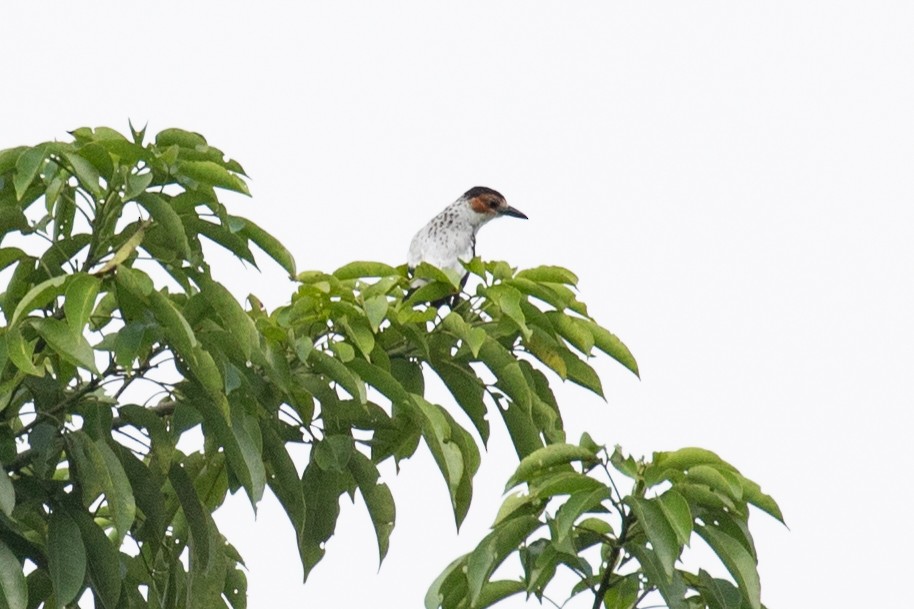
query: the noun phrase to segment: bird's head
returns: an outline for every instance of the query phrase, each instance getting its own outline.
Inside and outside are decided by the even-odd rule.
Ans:
[[[502,194],[490,188],[478,186],[472,188],[465,193],[462,198],[466,201],[472,211],[476,213],[481,223],[500,216],[509,216],[523,219],[527,219],[526,215],[508,204]]]

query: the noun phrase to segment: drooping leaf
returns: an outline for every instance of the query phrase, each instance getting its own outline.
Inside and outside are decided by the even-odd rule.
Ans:
[[[65,285],[69,278],[64,275],[60,275],[46,280],[30,289],[19,301],[9,321],[10,326],[15,325],[23,315],[37,309],[42,309],[48,306],[59,296],[63,293]]]
[[[259,226],[246,219],[232,218],[243,223],[238,233],[253,242],[283,268],[287,271],[290,277],[294,277],[296,273],[296,267],[294,258],[281,242]]]
[[[65,511],[55,510],[49,519],[47,548],[48,554],[48,566],[54,593],[59,603],[65,605],[70,603],[82,588],[86,575],[87,560],[86,551],[79,528],[73,520]]]
[[[0,467],[0,512],[8,516],[11,515],[16,502],[15,490],[8,474],[1,465]]]
[[[95,301],[99,291],[101,283],[97,277],[83,273],[77,273],[70,277],[65,293],[64,311],[71,333],[82,333],[83,329],[87,323],[90,315],[95,306]]]
[[[478,602],[484,586],[494,571],[512,552],[516,551],[521,542],[541,526],[540,520],[532,516],[510,519],[497,527],[483,539],[468,556],[466,562],[466,576],[471,607]]]
[[[741,543],[718,528],[711,526],[697,526],[696,531],[708,544],[734,578],[743,597],[752,609],[761,609],[760,586],[756,561]]]
[[[552,444],[539,449],[522,459],[516,470],[507,483],[505,489],[506,491],[521,483],[526,482],[536,475],[551,468],[576,462],[590,463],[596,461],[596,455],[590,450],[573,444]]]
[[[357,451],[353,451],[348,467],[358,485],[372,521],[377,541],[379,554],[379,562],[383,562],[389,548],[389,538],[395,523],[395,507],[393,497],[387,484],[377,482],[380,475],[376,466],[366,457]]]
[[[7,545],[0,541],[0,594],[3,605],[10,609],[27,609],[27,590],[25,577],[22,570],[22,565]]]
[[[204,161],[177,161],[177,173],[181,177],[210,186],[233,191],[250,196],[250,192],[245,181],[216,162],[206,160]]]
[[[653,499],[644,499],[629,495],[625,500],[640,523],[653,549],[652,560],[663,569],[666,578],[673,578],[674,565],[680,554],[680,547],[676,531],[667,518],[658,501]]]
[[[332,274],[340,280],[346,280],[370,277],[381,277],[394,276],[398,275],[397,270],[393,267],[383,263],[373,262],[356,261],[347,264],[334,271]]]
[[[91,346],[82,334],[74,333],[66,323],[60,320],[52,318],[31,320],[31,324],[40,336],[64,359],[95,374],[99,374],[95,361],[94,352]]]

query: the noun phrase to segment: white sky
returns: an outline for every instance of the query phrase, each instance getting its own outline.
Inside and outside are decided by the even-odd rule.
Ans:
[[[6,3],[0,21],[0,148],[58,138],[78,126],[149,124],[150,133],[175,125],[200,132],[247,168],[254,197],[233,207],[289,244],[301,268],[333,269],[354,258],[402,263],[412,233],[460,193],[476,184],[497,188],[531,220],[501,220],[482,229],[478,253],[522,267],[558,263],[579,273],[581,293],[596,318],[630,345],[642,368],[642,382],[605,359],[598,362],[609,404],[572,387],[560,393],[572,439],[586,428],[599,440],[641,454],[693,445],[714,449],[781,502],[790,531],[759,513],[753,516],[765,603],[770,607],[902,607],[912,566],[910,413],[914,396],[914,289],[911,285],[914,218],[914,4],[907,2],[794,2],[609,2],[391,3],[118,2]],[[375,541],[364,508],[347,504],[324,562],[303,588],[291,528],[273,499],[264,500],[255,523],[242,497],[217,518],[250,566],[250,606],[418,607],[430,582],[449,561],[475,544],[495,515],[503,482],[515,465],[499,423],[476,485],[476,500],[460,537],[456,536],[443,483],[426,451],[405,463],[399,478],[391,479],[399,517],[388,558],[378,574]],[[273,306],[287,300],[291,287],[269,263],[260,277],[229,261],[219,274],[240,297],[252,290]]]

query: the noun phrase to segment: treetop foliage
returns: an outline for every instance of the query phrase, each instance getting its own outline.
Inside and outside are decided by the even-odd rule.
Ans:
[[[89,598],[103,608],[246,607],[246,578],[242,559],[211,517],[230,493],[243,490],[255,507],[268,487],[285,509],[298,544],[305,580],[322,557],[336,525],[342,495],[361,494],[374,527],[379,556],[383,561],[396,520],[395,501],[377,466],[410,458],[424,442],[438,466],[458,527],[467,513],[493,410],[505,426],[520,461],[491,532],[475,550],[446,568],[425,597],[427,607],[486,607],[515,592],[542,598],[561,565],[580,580],[567,594],[592,593],[597,607],[630,608],[657,595],[670,607],[761,607],[754,545],[748,529],[749,504],[782,519],[775,501],[714,453],[696,448],[654,454],[650,462],[607,451],[586,434],[577,444],[568,441],[552,383],[566,379],[602,397],[604,387],[588,360],[600,351],[637,375],[636,359],[619,339],[592,319],[577,295],[575,274],[556,266],[517,270],[505,263],[474,260],[467,266],[477,286],[450,310],[427,305],[460,289],[443,271],[424,264],[414,271],[429,282],[410,294],[407,269],[376,262],[353,262],[333,271],[297,271],[293,257],[281,243],[249,219],[230,214],[217,195],[220,189],[248,195],[244,169],[196,133],[169,128],[148,141],[144,128],[124,134],[101,127],[74,130],[71,141],[0,150],[0,266],[5,282],[0,309],[0,608],[79,606]],[[266,312],[254,295],[244,307],[211,275],[203,243],[210,242],[254,266],[258,248],[298,281],[288,304]],[[695,532],[720,558],[731,579],[687,571],[678,560]],[[433,403],[424,386],[436,375],[450,394],[446,404]],[[509,555],[518,556],[519,576],[495,580],[497,571]],[[295,461],[291,447],[305,448],[305,463]]]

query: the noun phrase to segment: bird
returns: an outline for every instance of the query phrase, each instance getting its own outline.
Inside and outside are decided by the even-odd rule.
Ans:
[[[481,227],[492,219],[504,216],[528,219],[525,214],[508,204],[504,196],[494,189],[482,186],[475,186],[467,191],[433,218],[413,236],[408,252],[407,265],[411,272],[421,263],[425,262],[439,268],[449,274],[460,277],[461,289],[465,284],[469,274],[461,263],[468,262],[475,256],[476,234]],[[412,285],[413,291],[425,282],[413,279]],[[438,306],[447,299],[430,303]],[[456,301],[456,294],[451,302],[452,309]]]

